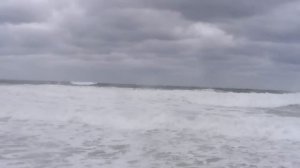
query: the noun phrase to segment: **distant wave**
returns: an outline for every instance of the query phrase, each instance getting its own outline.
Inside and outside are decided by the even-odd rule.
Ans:
[[[280,94],[289,93],[289,92],[277,90],[271,90],[249,89],[227,88],[209,88],[205,87],[189,86],[182,86],[160,85],[149,85],[129,84],[107,83],[96,82],[76,81],[44,81],[22,80],[1,80],[0,78],[0,85],[25,85],[23,84],[30,85],[64,85],[85,86],[91,86],[106,87],[127,88],[136,88],[145,89],[166,90],[189,90],[208,91],[223,92],[228,93],[226,92],[241,93],[269,93]]]
[[[71,81],[70,84],[73,85],[86,86],[96,85],[98,83],[94,82],[85,82],[75,81]]]

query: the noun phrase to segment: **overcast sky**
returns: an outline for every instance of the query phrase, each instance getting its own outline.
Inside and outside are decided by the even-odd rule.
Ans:
[[[91,81],[125,83],[183,85],[273,89],[300,90],[300,1],[294,0],[265,0],[261,1],[241,0],[1,0],[0,5],[0,78],[13,79],[58,80]]]

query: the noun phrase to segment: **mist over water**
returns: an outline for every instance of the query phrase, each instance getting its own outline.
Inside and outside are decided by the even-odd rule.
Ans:
[[[0,158],[0,166],[13,168],[25,166],[34,167],[191,167],[300,167],[300,137],[299,133],[300,125],[300,93],[265,93],[224,91],[208,89],[189,90],[167,89],[118,88],[114,86],[104,87],[86,86],[90,85],[99,85],[92,83],[73,83],[69,85],[37,84],[16,85],[8,84],[0,85],[0,132],[0,141],[1,145]]]

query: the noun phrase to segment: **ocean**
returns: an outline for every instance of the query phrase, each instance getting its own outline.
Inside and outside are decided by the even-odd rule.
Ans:
[[[203,168],[296,168],[300,167],[300,93],[266,90],[236,89],[161,86],[131,85],[108,84],[87,82],[53,82],[0,80],[0,167],[7,168],[55,168],[60,167],[69,168],[103,168]]]

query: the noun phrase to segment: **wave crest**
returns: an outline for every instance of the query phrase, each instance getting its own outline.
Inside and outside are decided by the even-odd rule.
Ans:
[[[95,85],[98,83],[94,82],[83,82],[75,81],[71,81],[70,84],[73,85],[84,86],[88,86]]]

